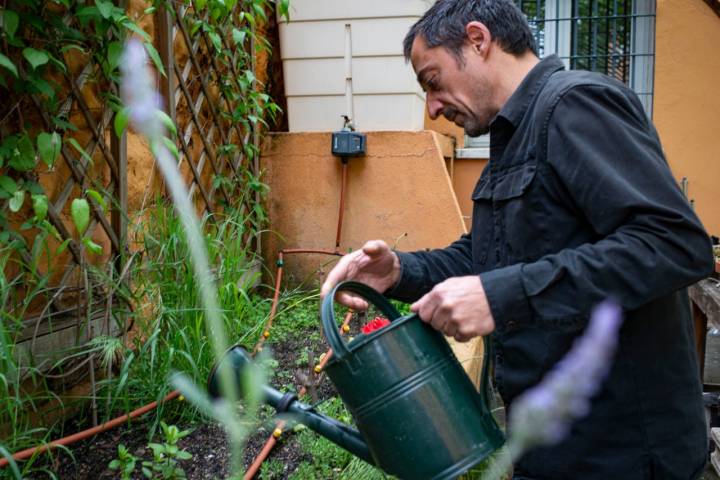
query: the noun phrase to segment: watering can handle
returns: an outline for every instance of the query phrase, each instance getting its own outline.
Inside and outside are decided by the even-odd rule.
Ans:
[[[333,351],[333,355],[338,359],[345,357],[349,352],[348,348],[339,333],[334,311],[334,297],[338,291],[347,291],[358,294],[381,311],[391,321],[401,316],[392,304],[381,294],[372,288],[362,283],[351,281],[346,281],[340,283],[334,287],[332,291],[324,298],[321,309],[321,319],[325,335]]]

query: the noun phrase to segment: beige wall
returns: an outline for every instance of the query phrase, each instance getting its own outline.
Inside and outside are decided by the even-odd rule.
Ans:
[[[708,231],[716,235],[720,234],[720,58],[718,51],[720,43],[720,18],[701,0],[657,0],[654,119],[668,159],[674,174],[678,180],[687,177],[689,184],[688,195],[694,200],[696,210]]]
[[[369,132],[367,140],[367,156],[350,160],[340,252],[359,248],[368,239],[382,239],[401,250],[443,247],[456,239],[464,232],[464,225],[439,146],[436,132],[423,131],[419,132]],[[269,185],[268,212],[273,231],[263,240],[263,253],[270,266],[281,248],[335,249],[341,179],[341,162],[330,154],[330,133],[271,134],[265,144],[261,159],[265,182]],[[297,281],[317,281],[315,271],[329,259],[318,255],[286,256],[286,272]]]

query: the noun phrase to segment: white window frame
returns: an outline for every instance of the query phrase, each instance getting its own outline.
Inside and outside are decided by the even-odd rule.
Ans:
[[[638,95],[648,116],[652,119],[654,72],[655,24],[656,0],[634,0],[631,36],[631,60],[629,85]],[[542,57],[547,53],[556,53],[564,63],[566,68],[570,68],[569,61],[572,51],[572,32],[573,0],[546,0],[545,9],[544,52],[540,52]],[[490,136],[486,134],[478,137],[465,136],[464,147],[456,150],[456,158],[489,158]]]

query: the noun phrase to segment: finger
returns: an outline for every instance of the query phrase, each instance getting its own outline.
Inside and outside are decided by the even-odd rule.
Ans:
[[[446,320],[443,316],[439,314],[438,308],[439,302],[435,295],[431,292],[420,300],[421,304],[417,312],[421,319],[436,329],[442,331]]]
[[[457,334],[458,336],[458,329],[456,325],[450,322],[448,322],[445,326],[443,332],[447,337],[456,337]]]
[[[336,296],[336,301],[341,304],[356,311],[364,311],[368,309],[368,303],[360,297],[350,294],[346,292],[339,292]]]
[[[329,273],[321,289],[321,298],[325,298],[336,285],[341,281],[347,279],[348,273],[348,265],[359,252],[355,252],[355,253],[344,256]]]
[[[472,339],[474,337],[470,336],[464,335],[460,333],[457,333],[453,336],[456,341],[461,343],[465,343]]]

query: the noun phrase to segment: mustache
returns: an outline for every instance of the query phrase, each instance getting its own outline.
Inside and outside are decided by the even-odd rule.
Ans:
[[[456,116],[457,116],[458,112],[458,110],[452,107],[446,107],[443,111],[442,113],[445,118],[451,121],[453,121]]]

